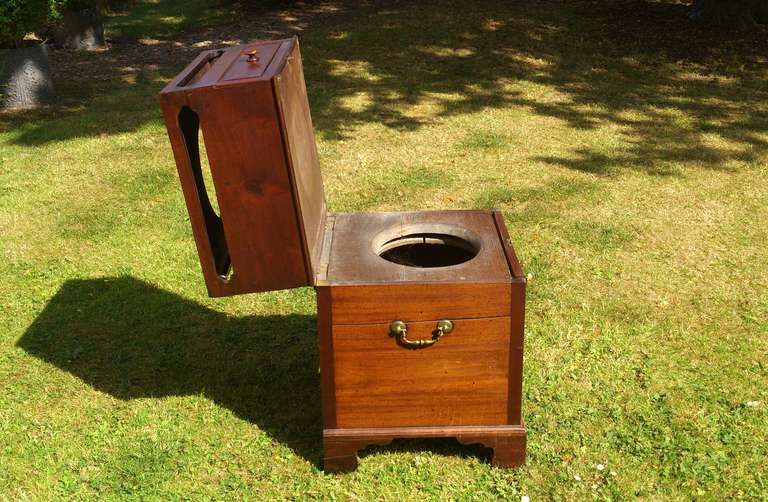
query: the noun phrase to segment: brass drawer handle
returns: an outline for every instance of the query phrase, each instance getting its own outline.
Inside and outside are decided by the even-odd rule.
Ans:
[[[437,328],[433,333],[433,337],[429,339],[411,340],[407,338],[407,324],[400,320],[391,321],[390,328],[390,335],[396,337],[398,343],[407,348],[415,349],[428,347],[435,344],[441,339],[443,335],[450,333],[454,327],[453,322],[449,320],[441,320],[437,322]]]

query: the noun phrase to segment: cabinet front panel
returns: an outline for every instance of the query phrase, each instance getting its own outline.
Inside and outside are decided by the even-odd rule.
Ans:
[[[434,345],[415,349],[404,347],[390,332],[390,323],[357,325],[334,325],[332,329],[336,410],[336,428],[462,425],[499,425],[508,423],[510,340],[511,322],[509,316],[478,319],[457,319],[451,332],[444,335]],[[407,340],[429,340],[435,336],[437,325],[436,321],[407,322]]]
[[[474,318],[488,318],[500,316],[508,316],[512,308],[510,291],[511,285],[507,283],[401,283],[360,286],[333,286],[330,291],[333,304],[333,324],[361,324],[387,322],[399,318],[403,320],[436,319],[443,317],[451,319]]]

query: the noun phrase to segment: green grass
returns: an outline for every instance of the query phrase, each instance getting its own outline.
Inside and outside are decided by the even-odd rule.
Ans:
[[[185,31],[225,20],[235,14],[232,6],[215,0],[131,0],[123,9],[108,13],[105,22],[106,36],[111,39],[118,39],[167,38]]]
[[[480,131],[474,131],[457,145],[462,149],[490,149],[499,148],[505,145],[507,142],[505,137],[499,134]]]
[[[119,29],[137,38],[183,36],[183,45],[114,46],[109,52],[56,58],[54,71],[76,63],[81,78],[58,83],[62,106],[30,114],[0,114],[0,462],[0,499],[376,499],[395,500],[586,499],[765,499],[768,487],[765,465],[768,424],[768,107],[765,60],[724,43],[710,56],[680,54],[676,30],[664,30],[640,44],[591,2],[531,2],[430,2],[299,8],[275,16],[266,28],[258,15],[228,21],[226,9],[185,8],[180,16],[195,23],[159,23],[179,2],[137,3]],[[206,296],[171,153],[157,103],[157,91],[200,49],[188,47],[199,40],[271,37],[299,33],[329,207],[335,211],[499,207],[529,280],[526,319],[524,414],[529,433],[527,466],[514,471],[489,467],[485,450],[442,440],[401,442],[365,450],[356,473],[336,476],[321,473],[321,433],[313,291],[301,289],[213,300]],[[90,68],[110,77],[92,83]],[[138,47],[148,61],[131,61]],[[217,23],[211,31],[184,31]]]

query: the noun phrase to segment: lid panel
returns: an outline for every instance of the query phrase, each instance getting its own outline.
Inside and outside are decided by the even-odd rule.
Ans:
[[[234,85],[261,80],[270,80],[281,71],[291,50],[297,43],[295,37],[291,39],[256,41],[246,45],[204,51],[200,54],[168,83],[161,92],[161,97],[167,100],[170,94],[182,92],[188,92],[204,88]]]
[[[282,43],[280,40],[275,42],[251,44],[237,48],[237,55],[229,67],[224,73],[220,80],[229,81],[250,78],[258,78],[262,77]]]
[[[206,282],[211,296],[224,296],[313,285],[323,236],[326,207],[297,40],[255,42],[246,46],[205,52],[184,69],[161,93],[161,101],[176,160]],[[199,157],[194,147],[198,124],[202,131],[220,214],[214,216],[202,194],[206,192],[199,171]],[[194,127],[180,127],[179,116],[194,117]],[[259,61],[249,62],[247,58],[258,55]]]
[[[287,159],[292,179],[299,216],[299,222],[303,234],[310,280],[313,281],[318,267],[326,209],[323,184],[319,164],[298,42],[293,48],[284,69],[274,80],[287,150]]]

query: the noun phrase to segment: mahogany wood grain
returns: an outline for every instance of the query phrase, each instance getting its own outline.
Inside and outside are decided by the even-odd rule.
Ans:
[[[228,54],[232,54],[231,61],[226,69],[217,80],[226,81],[260,78],[266,73],[268,67],[283,44],[282,41],[275,41],[245,46],[242,50],[236,51],[229,51]]]
[[[502,213],[495,209],[492,213],[497,230],[499,234],[500,241],[507,259],[508,265],[512,274],[515,279],[525,281],[525,277],[522,268],[511,244],[511,240],[506,226],[504,222]]]
[[[387,322],[397,319],[407,321],[424,320],[478,318],[504,316],[508,316],[512,307],[508,283],[490,283],[468,284],[464,283],[412,284],[393,283],[387,284],[332,286],[330,291],[333,307],[335,325]]]
[[[314,284],[314,254],[318,254],[325,211],[322,187],[296,38],[278,41],[264,41],[223,50],[208,51],[194,61],[161,92],[161,102],[207,286],[211,297],[289,288]],[[180,123],[180,116],[194,116],[203,132],[214,187],[221,215],[211,215],[196,154],[197,130]],[[263,59],[249,63],[249,54],[256,49]]]
[[[222,86],[233,84],[248,84],[258,81],[270,80],[281,70],[286,62],[288,55],[297,41],[295,37],[291,39],[255,41],[245,45],[203,51],[168,83],[161,92],[161,96],[181,91],[194,91],[198,88],[209,87],[213,85]],[[249,62],[247,54],[255,50],[260,54],[258,61]],[[272,56],[265,57],[265,52]]]
[[[201,109],[201,123],[233,268],[232,278],[225,283],[232,292],[260,291],[291,288],[308,284],[303,248],[297,225],[297,214],[271,85],[267,81],[249,86],[230,86],[225,93],[218,93],[215,102],[196,93],[191,101],[191,109]],[[228,127],[232,122],[249,125],[237,128]]]
[[[460,283],[451,282],[451,274],[433,273],[434,282],[415,283],[395,278],[384,284],[371,282],[362,268],[352,268],[359,277],[350,284],[342,283],[334,274],[339,268],[330,267],[325,286],[317,288],[323,305],[330,303],[330,309],[320,308],[319,316],[329,316],[323,321],[326,344],[333,354],[332,361],[324,360],[324,368],[333,368],[323,380],[323,400],[332,391],[334,400],[323,407],[328,410],[324,438],[327,472],[347,471],[357,467],[357,451],[371,444],[384,444],[397,437],[455,437],[464,444],[479,443],[494,449],[492,464],[502,467],[515,467],[525,463],[526,434],[522,419],[522,393],[525,278],[510,242],[505,224],[499,212],[485,212],[485,217],[493,224],[488,239],[499,244],[485,248],[493,250],[494,258],[504,264],[504,273],[496,275],[498,283],[475,281]],[[446,318],[456,321],[457,329],[428,349],[408,350],[396,345],[391,337],[387,337],[389,322],[395,319],[407,320],[409,338],[429,338],[437,319]],[[450,339],[451,335],[464,334],[460,326],[484,321],[503,325],[472,331],[485,333],[491,344],[465,346],[467,337]],[[374,218],[364,217],[355,220],[364,224],[359,234],[369,236],[381,231]],[[488,382],[487,394],[478,393],[468,382],[480,381],[482,386],[490,367],[499,369]],[[415,213],[413,218],[429,221],[431,213]],[[463,216],[454,224],[464,226]],[[340,255],[331,253],[331,262]],[[481,262],[469,261],[472,268]],[[447,267],[444,271],[451,272],[456,267]],[[335,231],[331,241],[340,237]],[[443,424],[447,417],[453,425]],[[350,246],[360,254],[360,247]]]
[[[165,121],[168,126],[168,133],[177,167],[183,193],[191,223],[196,246],[203,274],[210,296],[223,296],[225,293],[223,284],[219,277],[220,273],[225,273],[225,268],[229,268],[229,255],[223,236],[223,227],[218,216],[214,214],[204,188],[195,179],[201,175],[198,144],[199,122],[197,115],[192,113],[186,114],[182,105],[176,104],[177,99],[167,98],[163,101],[163,110]]]
[[[303,237],[308,270],[312,281],[318,270],[326,216],[326,209],[323,185],[305,84],[299,45],[295,44],[290,52],[284,70],[274,78],[275,93],[281,118],[283,134],[295,200],[299,216],[298,220]]]
[[[332,324],[333,320],[331,295],[329,287],[319,287],[317,291],[317,330],[319,350],[320,366],[321,399],[324,428],[333,428],[337,427],[336,414],[335,380],[334,361],[334,350],[332,334]]]
[[[339,428],[439,425],[495,425],[507,423],[509,391],[509,343],[510,317],[482,319],[462,319],[454,321],[454,329],[432,346],[415,350],[403,347],[389,334],[389,324],[334,325],[332,329],[335,384],[336,423]],[[436,330],[436,321],[408,322],[408,339],[430,339]]]
[[[509,281],[512,277],[499,238],[492,211],[476,210],[357,213],[335,214],[334,234],[331,246],[328,274],[328,283],[336,285],[381,283],[386,284],[410,282],[464,282],[468,283]],[[453,266],[424,268],[401,265],[387,261],[380,256],[376,249],[388,239],[412,233],[425,233],[448,234],[474,241],[479,248],[478,254],[470,260]]]
[[[508,424],[522,424],[522,395],[523,371],[524,325],[526,284],[525,281],[511,284],[511,297],[512,301],[509,357],[509,409]]]
[[[511,310],[510,359],[509,366],[510,370],[509,423],[514,424],[522,424],[522,409],[523,356],[524,336],[524,324],[526,281],[522,268],[512,246],[502,213],[494,209],[493,215],[502,245],[511,271],[514,277],[511,287]]]
[[[357,451],[371,444],[385,444],[395,438],[454,437],[464,444],[479,443],[494,449],[493,464],[512,467],[524,463],[526,438],[521,409],[524,329],[525,279],[500,212],[476,210],[331,214],[327,211],[298,43],[296,39],[259,41],[242,46],[205,51],[176,76],[161,92],[161,103],[204,276],[211,297],[312,285],[316,288],[326,470],[352,470],[357,464]],[[381,258],[383,246],[418,234],[434,240],[437,233],[463,239],[462,254],[470,248],[477,252],[471,259],[449,266],[409,266]],[[454,329],[432,346],[414,350],[403,346],[388,333],[391,320],[406,321],[409,339],[431,339],[441,318],[454,321]],[[202,130],[220,214],[216,214],[205,188],[198,142]],[[446,263],[437,259],[428,265]]]

